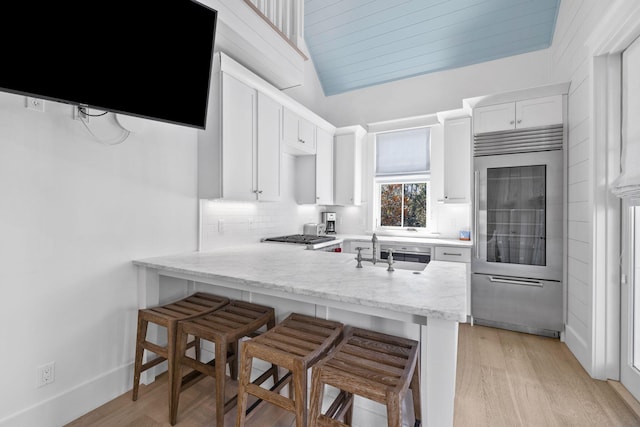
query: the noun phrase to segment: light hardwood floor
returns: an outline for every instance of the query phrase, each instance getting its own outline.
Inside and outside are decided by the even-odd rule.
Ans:
[[[640,422],[608,383],[590,378],[566,346],[558,340],[462,323],[460,327],[454,427],[542,426],[619,427],[640,426]],[[128,392],[69,424],[68,427],[97,426],[114,426],[147,427],[168,426],[167,392],[166,379],[162,378],[147,387],[142,386],[138,402],[132,402]],[[181,394],[178,427],[212,426],[214,417],[213,380],[206,378]],[[289,427],[294,424],[293,415],[267,405],[247,423],[247,427]],[[225,426],[234,426],[236,411],[232,410],[225,417]]]

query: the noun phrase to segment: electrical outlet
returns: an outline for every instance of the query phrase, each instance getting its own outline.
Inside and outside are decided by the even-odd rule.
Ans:
[[[55,362],[50,362],[48,363],[37,367],[37,387],[41,387],[48,384],[55,382]]]
[[[40,112],[44,112],[45,101],[42,99],[31,97],[26,97],[26,108],[32,110]]]
[[[74,106],[73,109],[73,115],[75,120],[80,120],[86,122],[84,123],[88,123],[89,119],[89,116],[85,113],[88,111],[87,107],[83,107],[82,109],[78,106]]]

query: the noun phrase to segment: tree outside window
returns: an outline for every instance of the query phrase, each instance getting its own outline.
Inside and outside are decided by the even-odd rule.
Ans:
[[[386,227],[421,228],[427,228],[427,182],[420,182],[416,183],[402,183],[380,184],[380,225]]]

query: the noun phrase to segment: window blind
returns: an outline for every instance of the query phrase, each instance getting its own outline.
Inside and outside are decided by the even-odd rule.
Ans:
[[[408,175],[428,174],[430,169],[430,128],[417,128],[406,130],[389,132],[377,134],[376,139],[376,177]]]
[[[623,52],[622,59],[622,149],[621,162],[622,172],[612,184],[612,192],[620,198],[629,200],[632,205],[640,205],[640,166],[638,161],[640,157],[640,124],[637,119],[640,114],[640,99],[638,95],[640,88],[640,40],[636,40]]]

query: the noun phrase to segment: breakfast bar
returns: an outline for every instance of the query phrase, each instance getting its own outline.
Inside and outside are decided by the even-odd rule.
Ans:
[[[458,334],[458,323],[466,320],[467,264],[432,260],[423,271],[402,270],[388,271],[386,263],[363,262],[363,268],[357,268],[353,254],[311,251],[299,247],[265,242],[204,252],[194,252],[135,260],[134,264],[138,267],[138,295],[140,308],[158,305],[168,299],[198,291],[221,293],[248,301],[280,302],[276,309],[283,316],[298,309],[298,305],[311,306],[315,317],[351,322],[350,313],[357,319],[368,318],[383,330],[386,321],[406,326],[407,337],[420,341],[421,393],[424,426],[453,426]]]

